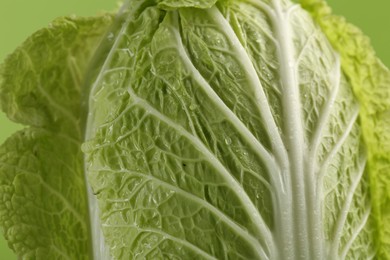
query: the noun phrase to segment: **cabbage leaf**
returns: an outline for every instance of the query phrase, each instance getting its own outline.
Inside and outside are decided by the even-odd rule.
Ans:
[[[0,219],[11,247],[21,258],[102,259],[353,259],[389,258],[390,233],[389,194],[385,187],[390,183],[390,71],[379,62],[363,33],[332,14],[324,1],[304,0],[298,3],[285,0],[200,1],[184,0],[126,1],[113,23],[110,14],[92,18],[62,18],[31,37],[6,60],[1,71],[0,98],[2,107],[11,119],[31,126],[9,138],[0,149]]]
[[[83,155],[80,148],[83,138],[83,128],[81,122],[81,97],[83,81],[88,65],[108,27],[112,21],[112,15],[105,15],[95,18],[59,18],[52,23],[50,27],[37,32],[12,54],[6,60],[1,69],[1,82],[0,93],[1,107],[12,120],[29,126],[10,137],[0,148],[0,190],[1,194],[0,209],[0,221],[4,229],[4,234],[11,248],[23,259],[88,259],[92,254],[87,197],[84,170]]]

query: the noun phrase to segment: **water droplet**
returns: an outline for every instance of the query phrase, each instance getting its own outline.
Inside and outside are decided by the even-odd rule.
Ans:
[[[126,49],[127,54],[129,57],[133,57],[134,55],[134,54],[130,49]]]
[[[110,32],[107,37],[108,40],[111,41],[114,39],[114,33]]]
[[[230,145],[232,142],[232,141],[230,137],[226,137],[225,140],[226,145]]]
[[[199,106],[194,103],[192,103],[189,107],[190,110],[194,110],[198,108],[198,107]]]
[[[175,84],[171,86],[172,90],[176,90],[180,89],[181,85],[179,84]]]
[[[107,132],[108,135],[112,135],[114,131],[114,129],[113,125],[112,125],[108,127]]]

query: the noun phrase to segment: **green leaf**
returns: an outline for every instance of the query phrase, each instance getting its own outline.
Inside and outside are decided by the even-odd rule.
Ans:
[[[3,108],[13,120],[32,126],[10,138],[0,149],[0,187],[4,198],[0,206],[0,217],[11,245],[22,258],[161,259],[370,259],[378,256],[386,258],[386,215],[389,197],[385,190],[389,159],[389,111],[388,70],[379,63],[361,34],[333,16],[320,2],[308,1],[300,5],[284,0],[242,1],[128,0],[122,8],[99,50],[96,49],[112,21],[110,16],[87,19],[61,19],[34,35],[8,59],[3,67],[0,94]]]
[[[82,167],[82,155],[79,149],[79,144],[54,133],[42,129],[30,128],[19,132],[7,140],[0,150],[0,170],[1,174],[0,187],[2,198],[0,206],[1,222],[5,229],[5,235],[11,247],[19,257],[26,259],[77,259],[86,259],[89,251],[88,222],[88,215],[86,210],[85,189]]]
[[[360,119],[362,123],[364,140],[368,148],[368,174],[369,172],[371,198],[373,207],[374,217],[376,224],[376,240],[378,248],[378,257],[382,259],[390,259],[390,195],[389,191],[390,177],[390,72],[376,56],[368,38],[356,27],[346,22],[344,18],[332,14],[325,1],[320,0],[302,1],[304,7],[311,12],[335,48],[340,52],[343,69],[352,85],[354,92],[358,99],[361,105]]]
[[[2,199],[0,203],[0,220],[10,247],[23,259],[87,259],[91,249],[90,231],[83,158],[80,147],[83,138],[81,116],[81,89],[90,60],[112,20],[110,14],[94,18],[58,18],[50,26],[35,33],[12,54],[6,59],[1,71],[0,100],[2,108],[13,121],[32,126],[17,133],[8,139],[0,148],[0,187]]]
[[[375,254],[373,242],[373,225],[370,218],[371,204],[366,167],[367,156],[359,117],[360,105],[352,92],[351,84],[341,67],[340,57],[306,11],[291,2],[275,1],[265,2],[221,2],[209,9],[187,8],[165,11],[156,6],[144,6],[131,2],[114,44],[91,90],[86,142],[83,147],[86,157],[89,180],[98,200],[106,246],[102,251],[111,253],[115,259],[157,259],[162,258],[199,259],[318,259],[369,258]]]

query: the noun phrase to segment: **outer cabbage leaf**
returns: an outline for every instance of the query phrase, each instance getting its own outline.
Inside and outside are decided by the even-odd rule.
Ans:
[[[89,259],[91,245],[83,157],[80,147],[83,138],[81,117],[82,113],[81,98],[81,88],[88,65],[112,19],[109,14],[94,18],[58,18],[50,26],[35,33],[20,47],[6,59],[1,71],[0,98],[2,108],[12,120],[32,127],[20,131],[8,139],[0,148],[0,189],[1,193],[0,210],[0,221],[5,231],[5,236],[10,246],[21,259]]]
[[[91,90],[86,139],[83,149],[85,153],[89,179],[98,200],[106,246],[101,248],[103,254],[110,252],[115,259],[313,259],[373,258],[375,254],[370,192],[368,184],[366,143],[362,140],[362,123],[359,119],[360,105],[352,92],[351,81],[341,66],[342,59],[310,15],[299,6],[289,1],[274,0],[270,1],[221,1],[209,9],[174,7],[164,8],[153,2],[128,1],[127,11],[122,14],[122,23],[113,36],[115,42]]]
[[[364,140],[368,148],[368,170],[370,181],[370,188],[373,208],[374,218],[376,222],[376,239],[378,247],[378,257],[382,259],[390,259],[390,195],[389,191],[390,179],[390,72],[376,56],[368,38],[356,27],[346,22],[344,18],[332,14],[325,1],[319,0],[302,0],[303,7],[311,12],[335,48],[340,52],[343,68],[361,105],[361,109],[360,116],[362,124]]]

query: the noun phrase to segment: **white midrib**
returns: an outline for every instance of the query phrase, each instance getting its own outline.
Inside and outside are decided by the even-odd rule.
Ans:
[[[286,177],[289,160],[284,144],[275,121],[270,110],[270,106],[263,90],[263,88],[253,64],[244,47],[239,40],[230,25],[218,10],[217,8],[212,8],[208,11],[212,13],[211,17],[228,36],[232,46],[232,49],[240,59],[239,62],[245,70],[249,83],[252,88],[254,95],[259,106],[259,112],[266,124],[265,124],[267,133],[272,141],[272,150],[280,167],[281,172],[269,169],[271,174],[270,177],[272,185],[279,191],[275,193],[274,202],[275,207],[274,210],[278,219],[276,224],[278,231],[277,237],[279,238],[278,249],[285,249],[288,253],[283,255],[290,256],[291,249],[294,231],[292,229],[292,224],[290,223],[291,209],[292,204],[291,199],[290,181]],[[278,257],[282,258],[283,253],[273,250],[270,254],[271,259]]]
[[[301,106],[300,93],[294,57],[295,52],[292,43],[292,33],[289,22],[291,12],[284,10],[280,0],[273,0],[272,3],[274,11],[270,16],[275,32],[275,37],[278,43],[277,53],[280,65],[280,77],[282,92],[283,119],[284,125],[283,124],[284,141],[287,151],[290,164],[289,169],[291,182],[291,190],[292,194],[285,194],[291,196],[292,202],[289,206],[291,215],[288,223],[282,226],[287,226],[290,224],[291,228],[285,231],[283,229],[283,234],[278,233],[278,237],[281,241],[283,250],[280,256],[281,259],[313,259],[311,254],[316,251],[311,248],[313,243],[309,242],[310,224],[311,220],[307,217],[309,212],[305,194],[306,189],[304,171],[304,149],[305,145]],[[284,237],[293,238],[293,241],[287,241]]]
[[[272,150],[280,167],[281,172],[270,171],[270,177],[273,187],[277,190],[273,199],[274,210],[276,218],[276,237],[279,250],[271,251],[271,257],[274,258],[288,259],[291,255],[290,253],[293,247],[294,230],[292,230],[293,225],[291,223],[292,207],[291,184],[288,178],[288,170],[290,158],[288,158],[286,149],[278,128],[270,110],[270,106],[264,92],[256,71],[245,49],[242,45],[226,20],[221,18],[222,14],[217,14],[213,16],[216,22],[226,26],[221,26],[226,34],[228,34],[234,50],[240,58],[240,63],[245,70],[250,83],[253,89],[256,100],[259,105],[259,112],[264,120],[268,136],[272,141]],[[287,253],[280,252],[281,248]]]

